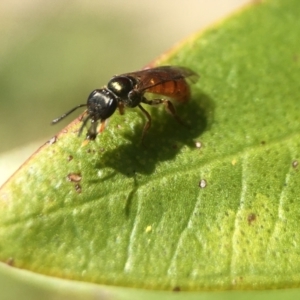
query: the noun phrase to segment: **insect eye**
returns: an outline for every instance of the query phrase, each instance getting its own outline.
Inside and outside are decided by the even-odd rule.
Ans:
[[[134,88],[134,82],[128,77],[124,77],[118,76],[116,77],[115,77],[108,82],[107,88],[113,92],[113,93],[119,97],[124,98],[122,97],[127,97],[128,93]]]

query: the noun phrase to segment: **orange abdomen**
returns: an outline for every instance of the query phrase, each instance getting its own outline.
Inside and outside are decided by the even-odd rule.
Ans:
[[[185,80],[186,79],[178,79],[176,80],[175,80],[164,82],[148,89],[147,90],[146,92],[163,95],[169,97],[170,97],[179,102],[184,103],[188,101],[190,97],[190,88],[188,84]]]

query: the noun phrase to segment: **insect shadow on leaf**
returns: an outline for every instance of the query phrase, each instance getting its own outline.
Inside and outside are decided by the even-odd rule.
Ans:
[[[194,140],[200,136],[206,130],[208,130],[213,120],[214,105],[210,97],[202,93],[195,95],[187,105],[180,106],[180,116],[183,121],[187,123],[188,127],[179,124],[163,110],[152,109],[151,114],[153,118],[153,123],[151,129],[147,135],[145,141],[145,147],[140,144],[141,130],[137,127],[133,135],[129,132],[125,136],[131,143],[120,145],[114,149],[104,152],[95,164],[96,169],[101,169],[109,167],[126,176],[131,177],[136,173],[146,174],[150,174],[154,172],[156,164],[163,161],[172,160],[184,146],[195,148],[195,144]]]

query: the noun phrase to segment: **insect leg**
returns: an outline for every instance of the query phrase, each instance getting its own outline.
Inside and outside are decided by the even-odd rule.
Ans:
[[[87,116],[82,123],[81,127],[80,128],[78,134],[78,138],[82,133],[83,129],[86,125],[88,121],[90,118],[90,116]]]
[[[122,115],[124,114],[124,103],[119,101],[118,104],[119,113]]]
[[[91,125],[89,129],[88,130],[86,137],[82,144],[82,146],[86,146],[89,142],[91,140],[95,140],[98,134],[98,133],[102,133],[102,132],[105,128],[107,120],[107,119],[100,121],[100,127],[97,133],[98,121],[91,121]],[[83,122],[83,123],[80,129],[80,135],[81,133],[83,128],[86,124],[90,117],[88,116]]]
[[[86,139],[91,140],[95,140],[98,134],[98,133],[102,133],[102,132],[105,128],[105,124],[106,120],[101,120],[100,122],[100,126],[98,130],[98,121],[93,121],[92,119],[91,124],[91,125],[88,131],[88,135],[87,133]]]
[[[138,106],[146,117],[147,119],[147,121],[143,129],[142,136],[142,143],[143,143],[145,135],[148,131],[151,126],[151,119],[152,121],[150,114],[139,104]]]
[[[100,127],[98,131],[100,133],[102,133],[103,132],[105,128],[107,123],[107,119],[103,120],[100,121],[101,125],[100,123]]]
[[[162,104],[165,106],[166,111],[174,117],[177,122],[184,126],[187,126],[178,115],[176,112],[175,108],[171,101],[170,101],[166,99],[157,99],[149,100],[145,98],[143,98],[142,102],[153,106],[157,105]]]

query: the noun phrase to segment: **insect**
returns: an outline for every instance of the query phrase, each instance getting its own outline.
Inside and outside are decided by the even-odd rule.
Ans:
[[[175,66],[162,66],[129,73],[113,76],[106,86],[100,89],[96,89],[88,95],[87,103],[78,105],[59,117],[53,120],[51,124],[56,124],[77,109],[86,106],[85,116],[78,134],[80,136],[89,119],[91,124],[87,131],[86,140],[95,140],[96,136],[105,129],[106,120],[118,109],[122,115],[125,107],[133,108],[138,107],[145,116],[147,120],[144,126],[142,136],[142,142],[145,135],[151,126],[151,117],[141,104],[154,105],[164,104],[165,108],[179,123],[184,124],[177,114],[171,100],[159,98],[157,99],[147,99],[145,96],[146,93],[150,93],[170,97],[178,102],[185,103],[190,99],[190,88],[185,78],[198,78],[197,74],[188,68]]]

